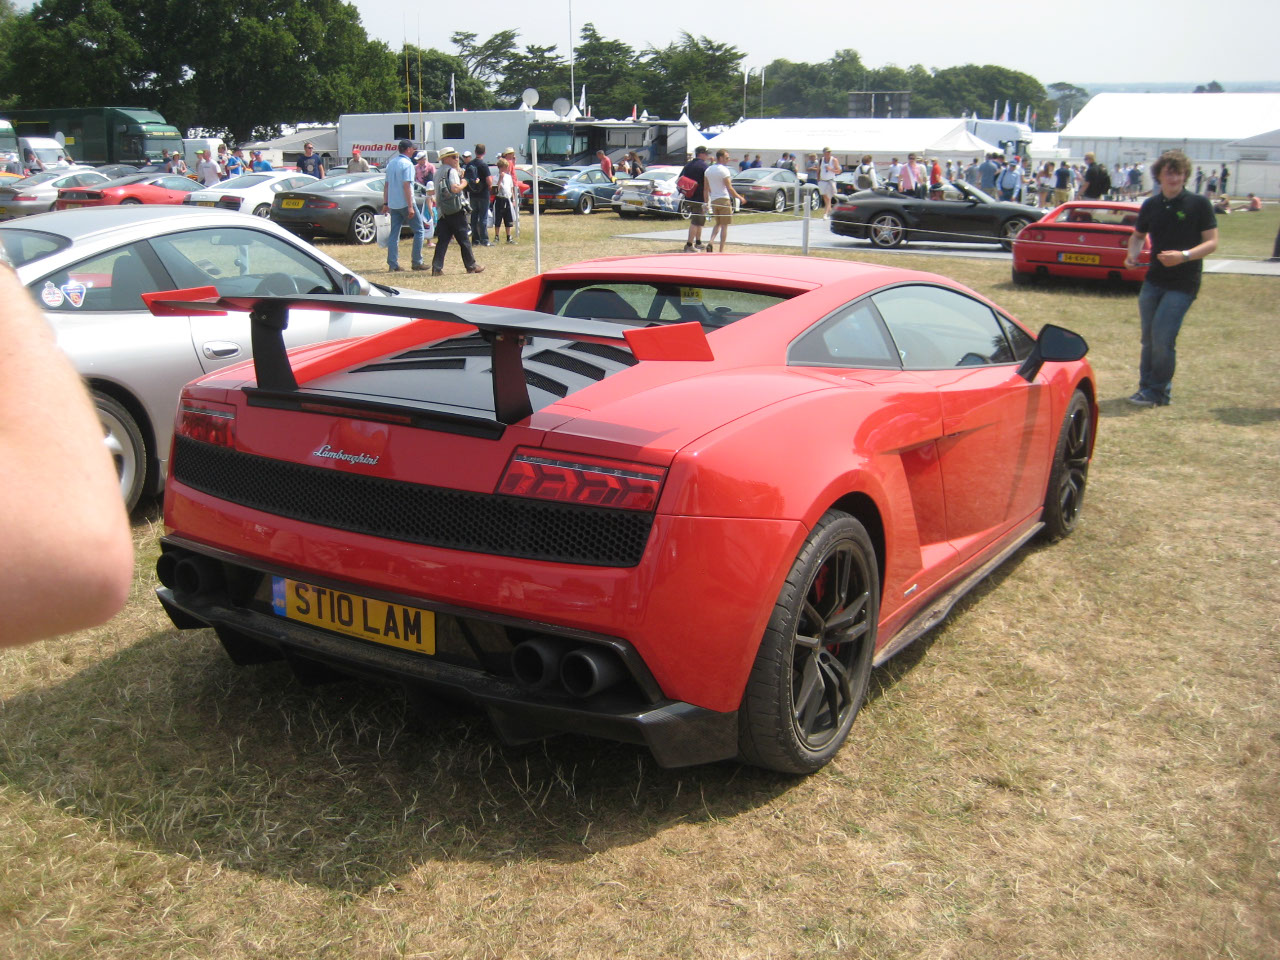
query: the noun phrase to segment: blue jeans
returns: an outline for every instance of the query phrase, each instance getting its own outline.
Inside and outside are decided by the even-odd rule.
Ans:
[[[399,267],[398,250],[402,227],[406,224],[410,225],[413,231],[412,262],[416,266],[422,263],[422,254],[425,232],[422,220],[415,207],[390,207],[390,233],[387,248],[387,264],[392,269]]]
[[[1176,363],[1176,340],[1185,315],[1195,299],[1194,294],[1162,288],[1147,281],[1143,284],[1139,297],[1139,307],[1141,322],[1141,347],[1139,391],[1154,401],[1168,403],[1171,396],[1171,385]]]

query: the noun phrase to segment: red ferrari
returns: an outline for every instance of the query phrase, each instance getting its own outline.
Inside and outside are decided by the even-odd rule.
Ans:
[[[572,731],[646,745],[664,766],[732,758],[794,774],[817,770],[839,750],[867,693],[870,670],[938,623],[958,598],[1034,535],[1061,538],[1078,523],[1097,422],[1095,382],[1082,337],[1049,324],[1036,336],[986,298],[940,275],[837,260],[731,254],[646,256],[586,262],[529,278],[465,304],[305,295],[155,303],[152,309],[250,311],[255,360],[195,380],[182,394],[165,501],[159,599],[178,628],[212,627],[237,664],[284,658],[304,676],[324,667],[415,683],[482,704],[508,742]],[[282,336],[290,307],[399,314],[416,321],[372,337],[285,351]]]
[[[127,175],[118,179],[87,187],[64,188],[59,190],[54,206],[55,210],[72,209],[81,207],[119,204],[181,204],[189,194],[203,188],[201,184],[186,177],[160,172]]]
[[[1141,204],[1137,202],[1080,200],[1067,202],[1050,211],[1039,221],[1025,228],[1013,242],[1012,280],[1016,283],[1028,283],[1047,276],[1057,276],[1141,283],[1145,278],[1150,255],[1150,242],[1145,242],[1136,268],[1127,269],[1124,265],[1128,242],[1134,231]]]

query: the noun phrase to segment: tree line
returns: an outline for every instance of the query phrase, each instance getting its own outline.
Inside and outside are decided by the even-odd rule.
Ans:
[[[846,117],[850,91],[911,90],[911,117],[957,116],[970,111],[986,117],[994,102],[1030,105],[1045,130],[1063,99],[1088,94],[1068,84],[1054,84],[1049,92],[1032,76],[995,65],[969,65],[933,70],[920,66],[867,68],[853,49],[841,50],[820,64],[781,60],[744,72],[745,53],[734,46],[684,32],[664,47],[635,48],[621,40],[606,38],[587,22],[573,51],[573,91],[568,62],[555,45],[520,44],[518,30],[502,30],[483,40],[473,33],[452,34],[453,53],[409,44],[397,51],[367,36],[354,5],[337,0],[232,0],[225,4],[177,3],[170,0],[41,0],[26,12],[16,12],[11,0],[0,1],[0,108],[124,105],[154,108],[181,129],[200,128],[238,142],[273,135],[284,125],[335,120],[340,113],[480,109],[516,107],[525,88],[538,89],[543,107],[560,95],[578,103],[583,85],[592,116],[623,117],[635,109],[668,119],[678,116],[687,96],[691,119],[701,127],[732,123],[742,116]]]

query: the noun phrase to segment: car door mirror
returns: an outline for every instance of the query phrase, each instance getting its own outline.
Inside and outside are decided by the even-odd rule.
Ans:
[[[1045,362],[1073,362],[1083,359],[1088,351],[1088,345],[1083,337],[1074,332],[1053,324],[1045,324],[1039,333],[1034,347],[1017,371],[1019,376],[1028,382],[1032,382]]]
[[[370,282],[359,276],[352,274],[343,274],[342,279],[342,290],[344,295],[353,296],[368,296],[372,288]]]

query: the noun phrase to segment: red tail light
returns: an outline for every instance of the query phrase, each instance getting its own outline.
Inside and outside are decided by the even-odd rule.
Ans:
[[[309,200],[306,204],[307,208],[320,209],[330,209],[338,207],[338,203],[333,201],[313,200]]]
[[[19,194],[12,198],[16,201],[34,201],[38,199],[35,195],[23,195]]]
[[[221,197],[219,202],[222,204],[231,206],[235,209],[239,209],[243,202],[242,197],[227,195]]]
[[[517,448],[499,484],[498,493],[583,505],[646,511],[655,509],[667,469],[650,465],[574,454],[550,454],[529,448]]]
[[[177,435],[203,442],[234,449],[236,411],[234,406],[210,401],[196,400],[183,397],[180,403],[176,431]]]
[[[1045,235],[1043,231],[1036,230],[1026,231],[1027,234],[1026,239],[1033,241],[1044,241]]]

